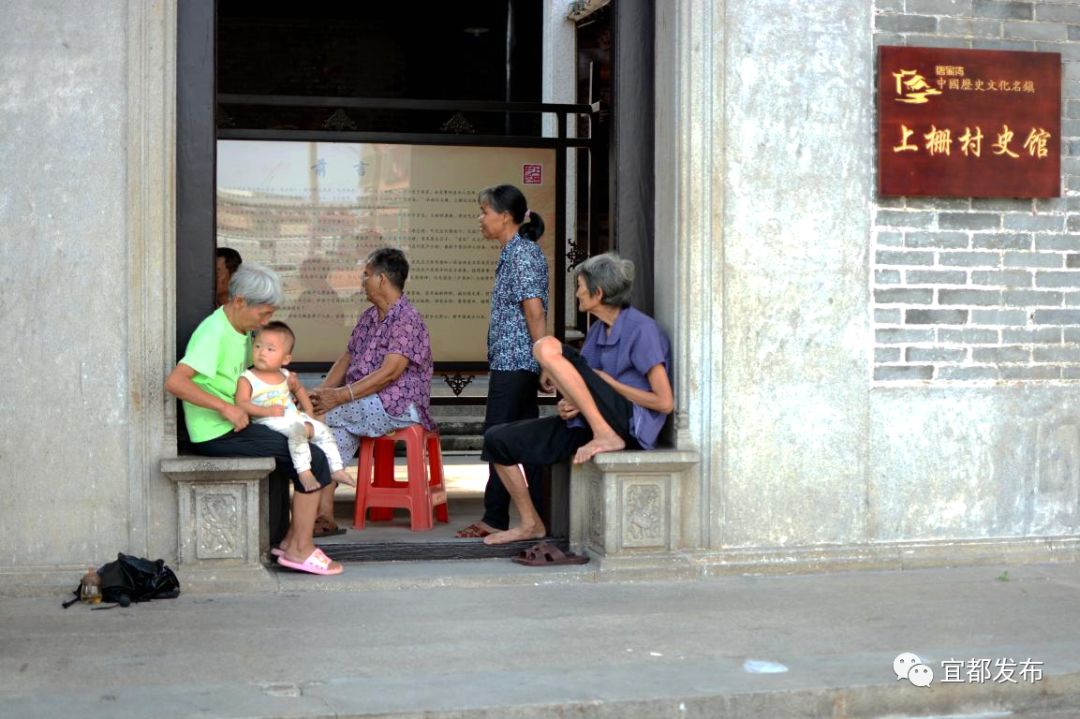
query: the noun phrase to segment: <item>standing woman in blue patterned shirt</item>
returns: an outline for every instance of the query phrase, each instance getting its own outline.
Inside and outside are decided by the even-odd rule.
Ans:
[[[548,265],[538,242],[544,231],[543,221],[538,214],[529,210],[526,199],[520,190],[510,185],[499,185],[481,191],[479,195],[481,232],[486,239],[498,241],[501,247],[492,294],[488,338],[489,383],[484,428],[485,433],[491,427],[513,421],[538,418],[539,414],[537,399],[540,369],[533,355],[533,344],[547,334],[546,319],[548,300]],[[458,537],[481,537],[509,528],[510,495],[491,466],[485,492],[483,518],[457,533]],[[542,507],[541,467],[528,466],[524,468],[534,506]]]

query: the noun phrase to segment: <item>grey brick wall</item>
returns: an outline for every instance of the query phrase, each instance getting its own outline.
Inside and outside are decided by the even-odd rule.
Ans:
[[[1062,197],[1048,200],[914,198],[879,198],[874,209],[873,263],[874,381],[878,383],[912,382],[1080,382],[1080,0],[1035,1],[999,0],[877,0],[875,4],[875,44],[1060,52],[1063,60]]]

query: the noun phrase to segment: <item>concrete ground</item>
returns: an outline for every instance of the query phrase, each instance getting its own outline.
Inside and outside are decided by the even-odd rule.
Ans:
[[[1068,564],[786,576],[731,576],[686,581],[638,582],[607,581],[592,568],[523,568],[501,559],[465,562],[349,564],[343,577],[315,580],[282,572],[275,576],[277,590],[254,594],[203,594],[190,590],[177,599],[99,611],[80,604],[61,610],[60,597],[0,600],[0,717],[233,717],[238,719],[272,717],[619,717],[1021,717],[1055,719],[1080,716],[1080,566]],[[893,673],[894,659],[902,652],[915,652],[935,675],[930,687],[919,687]],[[987,659],[993,676],[967,680],[971,662]],[[960,682],[943,682],[949,661],[961,661]]]

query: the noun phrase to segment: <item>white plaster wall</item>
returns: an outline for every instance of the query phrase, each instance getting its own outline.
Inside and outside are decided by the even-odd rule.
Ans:
[[[543,5],[543,32],[542,101],[552,103],[574,103],[576,99],[576,34],[574,22],[567,18],[567,13],[574,0],[551,0]],[[545,115],[542,122],[544,136],[553,137],[557,131],[556,118],[552,115]]]
[[[725,3],[711,0],[684,0],[656,5],[655,223],[654,282],[655,317],[672,341],[672,380],[675,393],[674,440],[677,448],[696,450],[701,461],[691,471],[681,492],[687,508],[682,533],[688,546],[709,547],[719,544],[724,461],[723,414],[724,274],[722,268],[725,236],[722,215],[724,192],[724,85]]]
[[[0,547],[0,569],[103,561],[128,546],[128,431],[129,415],[127,352],[128,307],[125,149],[127,69],[125,65],[127,4],[119,0],[73,3],[56,0],[9,0],[0,5],[0,314],[0,345],[3,349],[4,390],[0,395]]]
[[[724,282],[723,433],[713,426],[712,442],[723,442],[724,470],[713,474],[713,491],[719,493],[713,546],[760,547],[863,541],[867,524],[868,342],[867,254],[872,160],[870,7],[864,0],[845,0],[827,3],[794,3],[787,0],[727,0],[724,21],[724,138],[723,263],[711,267]]]
[[[872,393],[870,449],[871,455],[870,538],[875,541],[1075,535],[1080,527],[1080,387],[1016,385],[993,387],[914,388],[875,388]]]

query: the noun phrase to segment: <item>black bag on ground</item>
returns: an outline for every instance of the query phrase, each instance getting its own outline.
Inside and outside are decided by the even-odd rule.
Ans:
[[[117,560],[104,565],[97,571],[101,581],[100,589],[103,602],[114,603],[126,606],[132,602],[142,602],[157,598],[176,598],[180,593],[179,581],[171,569],[160,559],[153,561],[142,558],[119,553]],[[78,587],[75,592],[77,598],[81,592]]]

